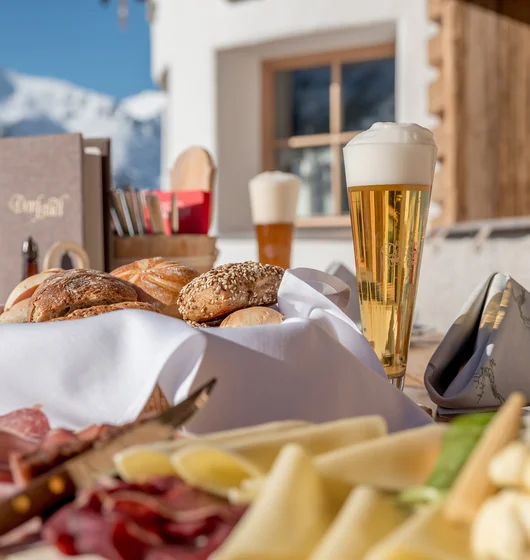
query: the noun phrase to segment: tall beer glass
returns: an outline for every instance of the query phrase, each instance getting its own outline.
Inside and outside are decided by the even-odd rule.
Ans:
[[[258,245],[259,261],[264,264],[272,264],[286,269],[290,267],[294,223],[296,216],[296,211],[301,183],[300,178],[295,175],[278,171],[260,173],[249,182],[249,190],[252,218],[255,226]]]
[[[363,333],[373,347],[383,366],[390,381],[399,388],[403,389],[421,259],[437,150],[431,131],[414,124],[376,123],[368,130],[355,136],[344,149],[345,165]]]

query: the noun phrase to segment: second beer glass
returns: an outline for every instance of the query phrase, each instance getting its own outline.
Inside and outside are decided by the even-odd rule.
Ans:
[[[403,389],[421,259],[437,150],[432,133],[428,130],[413,124],[376,123],[368,130],[356,136],[344,149],[345,166],[363,333],[374,349],[381,362],[390,381],[399,388]]]
[[[293,174],[277,171],[260,173],[249,182],[249,190],[252,218],[255,226],[258,245],[259,261],[263,264],[269,264],[279,266],[285,269],[290,267],[293,232],[301,181],[299,177]]]

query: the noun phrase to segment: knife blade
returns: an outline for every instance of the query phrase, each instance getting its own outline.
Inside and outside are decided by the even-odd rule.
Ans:
[[[33,480],[26,488],[0,503],[0,536],[8,532],[35,517],[43,514],[66,503],[75,497],[76,491],[93,483],[95,478],[113,467],[113,457],[117,452],[133,445],[150,443],[170,438],[176,429],[180,427],[196,413],[206,403],[217,379],[212,379],[183,401],[154,418],[136,425],[128,426],[111,438],[65,462]]]

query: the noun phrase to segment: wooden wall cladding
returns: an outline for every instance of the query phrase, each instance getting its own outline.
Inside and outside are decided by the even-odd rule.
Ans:
[[[446,225],[459,221],[530,215],[530,1],[510,0],[429,0],[429,16],[440,24],[440,33],[429,42],[429,62],[440,69],[440,76],[430,89],[430,107],[432,112],[440,116],[440,127],[435,133],[440,146],[440,156],[443,172],[443,184],[437,188],[437,196],[443,199],[444,212],[438,223]]]

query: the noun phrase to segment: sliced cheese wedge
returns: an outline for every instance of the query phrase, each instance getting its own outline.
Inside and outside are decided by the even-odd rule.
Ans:
[[[174,469],[167,454],[147,448],[143,448],[131,453],[127,451],[117,454],[114,458],[114,462],[117,472],[123,480],[130,482],[158,476],[170,476],[175,474]]]
[[[175,474],[187,483],[191,485],[224,497],[228,497],[231,490],[233,497],[235,491],[239,489],[245,480],[263,477],[266,473],[245,458],[221,449],[210,446],[196,444],[187,446],[171,456],[171,463]],[[244,490],[239,494],[240,498],[245,495]]]
[[[411,517],[370,550],[363,558],[363,560],[468,560],[472,558],[470,546],[470,535],[469,526],[450,522],[443,516],[440,505],[431,505],[420,509]]]
[[[409,516],[407,511],[396,506],[395,497],[381,492],[368,486],[359,486],[353,490],[330,528],[311,556],[309,560],[341,560],[362,559],[367,551],[392,531],[402,524]]]
[[[290,444],[283,448],[256,500],[221,547],[211,556],[211,560],[261,560],[270,559],[307,560],[318,541],[323,537],[336,513],[330,506],[325,494],[324,486],[308,455],[300,445]]]
[[[513,393],[499,410],[489,424],[458,476],[445,501],[444,512],[448,519],[459,522],[471,523],[481,506],[487,498],[494,494],[495,488],[489,477],[488,469],[493,457],[511,442],[517,439],[520,431],[522,407],[526,405],[526,398],[520,393]]]
[[[204,444],[224,443],[239,440],[248,441],[265,434],[277,434],[297,428],[311,425],[303,421],[281,421],[204,435],[168,441],[158,442],[148,445],[132,446],[116,454],[114,458],[115,466],[120,476],[129,481],[137,480],[151,476],[174,474],[169,456],[191,444],[199,443]]]
[[[340,482],[351,487],[361,484],[369,485],[381,490],[398,491],[424,483],[432,472],[440,452],[443,435],[447,427],[439,424],[431,424],[427,426],[400,432],[333,451],[315,458],[313,463],[324,478]]]
[[[264,433],[226,442],[222,445],[229,451],[247,459],[260,468],[266,471],[271,467],[284,445],[294,443],[301,445],[307,453],[313,456],[321,455],[337,449],[348,447],[367,441],[374,440],[383,436],[388,432],[385,420],[379,416],[366,416],[335,421],[322,424],[316,424],[294,428],[276,433]]]

